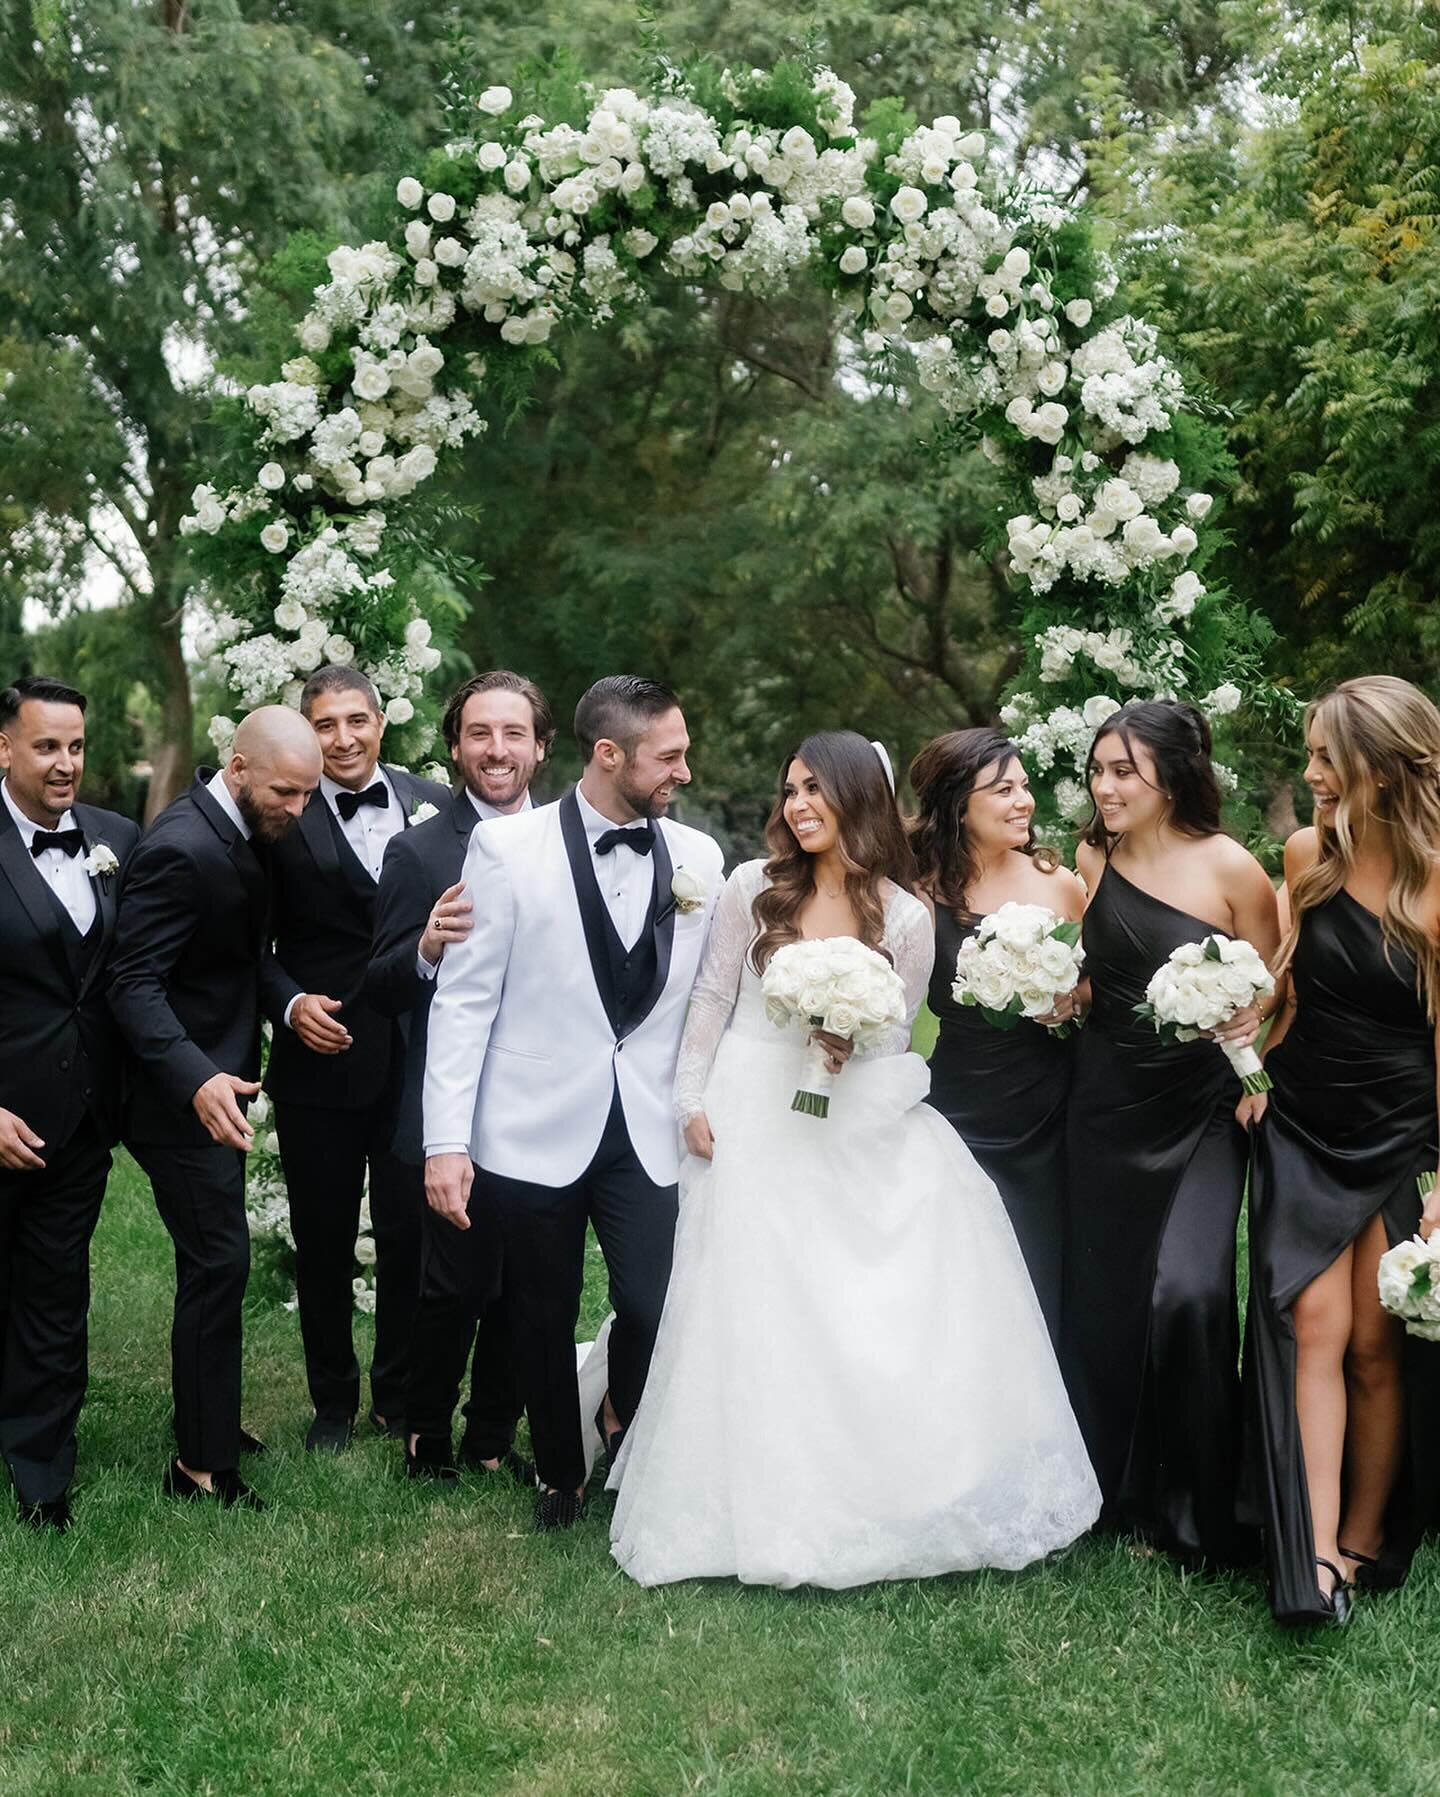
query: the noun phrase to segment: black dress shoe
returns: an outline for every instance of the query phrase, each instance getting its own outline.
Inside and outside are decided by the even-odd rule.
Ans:
[[[348,1448],[353,1438],[353,1419],[346,1417],[332,1417],[316,1415],[307,1432],[305,1446],[307,1451],[340,1454]]]
[[[240,1433],[240,1446],[239,1451],[243,1454],[255,1456],[263,1455],[268,1452],[266,1444],[243,1427]]]
[[[389,1417],[381,1416],[372,1405],[368,1415],[368,1420],[375,1429],[386,1438],[402,1440],[407,1439],[409,1434],[404,1417]]]
[[[452,1460],[449,1440],[443,1437],[419,1435],[413,1452],[407,1445],[405,1455],[405,1470],[408,1478],[436,1483],[453,1483],[459,1479],[459,1470]]]
[[[506,1471],[521,1486],[534,1487],[538,1481],[534,1462],[518,1453],[512,1446],[497,1456],[484,1454],[482,1445],[467,1437],[462,1438],[455,1460],[461,1469],[487,1476]],[[498,1465],[486,1464],[490,1460],[498,1460]]]
[[[587,1506],[583,1498],[568,1490],[548,1490],[540,1492],[535,1501],[533,1517],[535,1531],[544,1532],[568,1529],[576,1525],[587,1514]]]
[[[224,1508],[239,1507],[259,1512],[265,1508],[264,1501],[241,1477],[236,1469],[224,1469],[211,1473],[212,1484],[208,1489],[186,1473],[176,1460],[167,1469],[162,1486],[166,1495],[190,1501],[214,1501]]]
[[[62,1534],[70,1528],[72,1519],[68,1498],[63,1495],[56,1499],[30,1504],[20,1503],[19,1516],[22,1523],[37,1532],[54,1531]]]

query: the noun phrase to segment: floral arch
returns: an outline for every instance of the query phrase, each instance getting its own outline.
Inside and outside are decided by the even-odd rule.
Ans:
[[[304,674],[325,661],[357,664],[379,688],[398,753],[419,760],[432,750],[434,709],[423,688],[440,655],[413,596],[426,547],[407,526],[419,490],[483,422],[474,403],[489,382],[512,394],[563,328],[603,325],[644,299],[657,276],[770,295],[803,277],[822,281],[849,312],[851,333],[893,381],[897,364],[931,393],[1000,470],[1005,500],[995,531],[1006,545],[1027,652],[1002,714],[1065,815],[1081,806],[1084,757],[1094,726],[1125,697],[1187,695],[1216,717],[1235,710],[1256,680],[1256,622],[1203,575],[1217,539],[1210,490],[1226,465],[1220,434],[1149,326],[1116,305],[1117,279],[1083,211],[995,171],[983,135],[946,116],[918,126],[895,101],[879,101],[857,122],[853,91],[831,71],[787,62],[770,71],[682,73],[660,64],[646,93],[555,81],[527,107],[504,85],[456,91],[466,129],[397,184],[391,238],[334,250],[280,378],[248,388],[245,447],[232,482],[197,487],[185,525],[200,573],[198,649],[217,663],[240,708],[295,696]],[[211,733],[223,751],[232,722],[217,717]]]

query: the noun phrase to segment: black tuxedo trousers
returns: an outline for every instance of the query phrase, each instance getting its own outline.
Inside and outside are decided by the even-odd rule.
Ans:
[[[609,1394],[621,1426],[628,1426],[640,1402],[670,1281],[679,1188],[651,1181],[631,1144],[617,1088],[599,1147],[583,1175],[569,1186],[551,1187],[477,1170],[476,1179],[494,1209],[503,1255],[506,1304],[517,1366],[530,1420],[533,1449],[541,1481],[559,1489],[578,1489],[585,1477],[574,1335],[582,1295],[586,1222],[593,1224],[607,1266],[610,1302],[615,1314],[609,1342]]]

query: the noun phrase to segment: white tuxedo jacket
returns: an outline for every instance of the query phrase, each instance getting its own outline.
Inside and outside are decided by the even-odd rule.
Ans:
[[[562,1187],[578,1179],[595,1156],[617,1084],[631,1142],[649,1178],[666,1186],[678,1177],[679,1141],[671,1097],[684,1018],[722,878],[723,852],[707,834],[669,819],[658,820],[655,853],[657,967],[649,1009],[619,1038],[604,1002],[599,909],[604,907],[574,801],[564,802],[489,822],[472,833],[462,875],[474,907],[474,925],[464,941],[446,947],[430,1014],[423,1101],[425,1149],[468,1142],[472,1159],[489,1172],[533,1183]],[[704,883],[702,907],[685,914],[672,905],[669,882],[681,866]]]

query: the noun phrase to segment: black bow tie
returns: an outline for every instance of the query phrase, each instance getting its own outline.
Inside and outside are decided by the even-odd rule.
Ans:
[[[602,834],[595,842],[595,855],[600,856],[607,855],[619,845],[623,845],[642,855],[649,855],[652,851],[654,839],[654,826],[648,821],[642,826],[610,829]]]
[[[336,810],[343,821],[352,821],[361,805],[370,805],[382,809],[388,807],[390,800],[389,790],[385,783],[378,780],[362,792],[341,791],[336,794]]]
[[[47,850],[56,849],[68,856],[72,857],[81,851],[84,845],[83,833],[78,827],[56,832],[36,831],[31,842],[31,855],[37,858]]]

